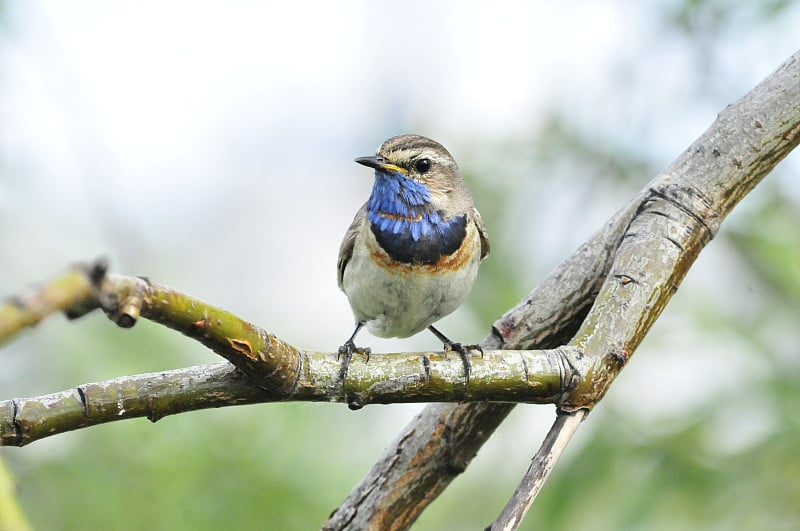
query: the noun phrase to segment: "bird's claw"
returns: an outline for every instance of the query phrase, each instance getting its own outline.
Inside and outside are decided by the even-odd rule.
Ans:
[[[370,360],[371,348],[367,347],[357,347],[353,341],[347,341],[344,345],[340,346],[337,353],[337,361],[341,360],[341,366],[339,372],[339,380],[344,381],[348,371],[349,364],[354,353],[366,355],[365,364]]]
[[[352,354],[362,354],[366,356],[365,362],[368,362],[371,354],[371,347],[358,347],[352,342],[347,342],[338,348],[337,357],[337,361],[343,356],[348,357],[352,357]]]
[[[460,354],[467,355],[472,351],[478,351],[482,359],[484,354],[482,346],[478,344],[463,345],[457,342],[452,343],[445,343],[444,348],[444,352],[445,360],[447,357],[447,353],[451,351],[456,352]]]
[[[464,365],[464,371],[466,383],[469,383],[471,371],[471,364],[469,360],[469,353],[472,351],[479,351],[482,359],[483,357],[483,350],[480,344],[463,345],[457,342],[452,343],[444,343],[444,358],[447,359],[447,352],[452,351],[457,352],[461,358]]]

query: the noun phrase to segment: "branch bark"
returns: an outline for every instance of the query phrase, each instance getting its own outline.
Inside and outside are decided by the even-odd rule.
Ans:
[[[23,446],[43,438],[94,425],[145,416],[153,422],[168,415],[203,409],[255,403],[294,401],[347,402],[352,408],[375,403],[447,402],[457,400],[464,402],[507,401],[530,403],[554,403],[560,395],[564,378],[568,376],[559,350],[539,351],[486,351],[481,359],[474,359],[469,388],[464,385],[460,359],[452,357],[445,361],[441,353],[393,354],[375,355],[368,363],[352,363],[345,386],[338,380],[339,364],[332,353],[302,352],[302,368],[292,386],[279,387],[261,386],[230,363],[224,362],[155,373],[142,374],[82,385],[63,391],[36,397],[0,401],[0,446]]]

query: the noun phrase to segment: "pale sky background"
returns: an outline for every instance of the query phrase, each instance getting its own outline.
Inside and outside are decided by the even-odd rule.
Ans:
[[[371,153],[385,138],[404,131],[418,131],[443,142],[459,160],[480,160],[480,145],[506,142],[535,128],[544,107],[558,98],[583,113],[593,105],[626,48],[626,29],[643,27],[638,11],[588,2],[560,8],[520,2],[487,11],[480,3],[405,3],[401,9],[364,2],[263,4],[258,2],[199,8],[193,3],[172,2],[151,4],[31,2],[12,4],[8,14],[9,37],[3,49],[3,181],[0,185],[0,205],[19,230],[7,235],[6,248],[21,249],[2,280],[7,290],[48,277],[67,263],[107,254],[115,271],[141,274],[238,311],[286,338],[312,348],[328,350],[348,335],[352,319],[345,299],[336,286],[334,271],[339,242],[353,215],[369,193],[372,175],[352,162],[354,157]],[[576,229],[543,232],[561,243],[546,264],[548,270],[624,200],[624,196]],[[518,246],[519,235],[494,234],[492,240]],[[551,198],[559,186],[538,175]],[[526,241],[539,257],[551,252]],[[505,174],[486,175],[502,186]],[[308,335],[308,315],[319,316]],[[514,172],[512,159],[498,167]],[[698,132],[709,117],[696,117]],[[534,224],[559,213],[546,211]],[[681,146],[693,131],[674,144]],[[560,53],[546,53],[556,44]]]
[[[711,124],[716,114],[780,65],[797,48],[800,17],[797,8],[767,30],[720,37],[723,51],[709,71],[731,80],[721,93],[706,93],[692,71],[705,55],[679,41],[668,47],[651,9],[664,9],[665,2],[327,2],[67,2],[38,1],[7,3],[0,44],[0,244],[6,256],[0,263],[0,296],[15,293],[60,271],[69,263],[106,255],[114,272],[143,275],[233,311],[300,347],[333,352],[352,332],[352,317],[345,296],[337,289],[335,267],[340,238],[371,189],[371,172],[353,163],[354,157],[371,154],[384,139],[402,132],[418,132],[441,142],[482,181],[507,189],[507,219],[514,222],[502,232],[489,227],[494,246],[515,252],[531,288],[654,175],[644,175],[633,189],[595,182],[590,197],[576,188],[574,174],[538,175],[527,150],[505,150],[503,161],[491,160],[497,147],[530,137],[552,107],[581,120],[587,132],[614,131],[613,143],[637,149],[665,166]],[[710,391],[697,365],[718,371],[720,357],[735,358],[736,345],[710,344],[680,332],[688,326],[672,305],[606,399],[631,404],[630,414],[654,417],[677,415]],[[90,373],[56,387],[39,388],[29,363],[45,363],[58,341],[43,327],[1,352],[19,372],[0,376],[1,398],[54,391],[98,377]],[[754,288],[737,282],[739,272],[728,267],[724,245],[712,245],[701,257],[674,303],[687,291],[730,305]],[[490,327],[465,309],[442,321],[442,330],[466,342],[479,341]],[[376,352],[439,348],[434,336],[424,333],[410,340],[377,340],[364,333],[360,338]],[[420,406],[392,406],[388,429],[395,432]],[[711,386],[728,384],[754,368],[731,362]],[[185,365],[215,361],[212,353],[186,342]],[[787,193],[799,194],[797,180],[785,174],[774,177],[785,181]],[[642,389],[649,389],[647,412],[634,406]],[[553,415],[548,406],[538,411],[544,427]],[[536,408],[517,409],[523,423]],[[134,372],[120,359],[118,375]],[[624,100],[614,94],[620,84],[628,88]],[[518,194],[515,187],[521,178],[531,184]],[[684,369],[689,355],[694,356],[692,371]],[[506,444],[529,444],[515,437]],[[786,163],[797,170],[797,156]]]

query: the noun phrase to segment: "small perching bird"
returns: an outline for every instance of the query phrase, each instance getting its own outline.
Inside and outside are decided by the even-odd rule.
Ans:
[[[347,296],[356,320],[355,330],[338,352],[343,357],[340,375],[343,381],[353,352],[369,354],[371,349],[355,347],[355,337],[364,325],[374,336],[407,338],[427,328],[444,344],[445,353],[450,350],[458,352],[463,361],[466,381],[470,375],[469,350],[481,350],[478,345],[463,346],[451,340],[431,325],[461,305],[473,286],[480,262],[490,253],[489,239],[470,192],[449,152],[437,142],[419,135],[407,134],[392,137],[381,145],[375,156],[356,158],[355,162],[375,169],[374,183],[370,198],[357,213],[341,244],[338,262],[338,284]]]

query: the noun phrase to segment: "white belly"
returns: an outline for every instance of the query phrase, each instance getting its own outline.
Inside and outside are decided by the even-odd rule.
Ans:
[[[362,246],[358,241],[344,272],[342,285],[357,320],[362,321],[373,335],[380,337],[407,337],[417,333],[452,312],[461,305],[473,286],[477,273],[480,260],[480,244],[475,226],[469,226],[466,236],[469,248],[475,251],[458,267],[441,267],[404,264],[397,268],[378,262],[370,257],[379,248],[370,231],[363,231],[358,237],[366,240]]]

